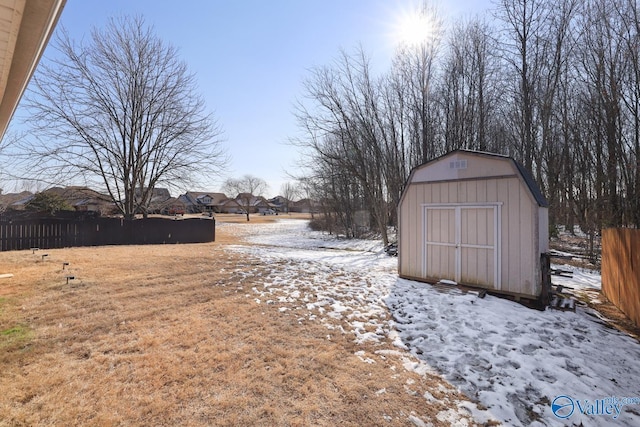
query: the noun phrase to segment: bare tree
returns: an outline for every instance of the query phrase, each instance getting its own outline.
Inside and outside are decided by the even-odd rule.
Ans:
[[[566,211],[563,193],[566,186],[571,184],[573,178],[565,173],[572,168],[569,164],[570,136],[568,124],[568,108],[566,88],[572,51],[576,46],[577,37],[571,35],[575,29],[575,17],[580,6],[579,0],[562,0],[550,5],[549,18],[544,32],[546,36],[543,42],[543,58],[540,78],[537,84],[536,96],[541,130],[541,146],[540,153],[542,166],[538,170],[540,174],[538,178],[553,208],[550,212],[551,223],[555,224],[562,213]]]
[[[625,0],[616,10],[622,22],[621,35],[624,41],[628,59],[628,69],[625,82],[629,89],[623,92],[623,99],[629,118],[628,154],[625,161],[625,166],[622,170],[626,178],[628,205],[627,204],[628,217],[636,226],[640,226],[640,7],[636,0]]]
[[[250,215],[251,208],[256,201],[260,197],[267,191],[268,187],[267,183],[263,179],[250,175],[244,175],[243,177],[235,179],[236,178],[228,178],[223,184],[222,189],[225,193],[232,194],[237,194],[235,201],[240,204],[246,215],[247,221],[250,221]]]
[[[589,140],[593,141],[592,152],[595,162],[596,175],[594,183],[598,226],[620,226],[623,219],[620,196],[620,162],[623,146],[623,117],[622,112],[625,68],[627,64],[627,51],[624,41],[617,36],[623,24],[614,10],[622,5],[618,3],[605,0],[594,0],[585,7],[584,16],[584,36],[582,40],[583,50],[580,61],[581,71],[585,83],[583,94],[589,105],[587,112],[591,119]]]
[[[514,132],[514,151],[523,162],[524,166],[530,171],[534,171],[534,166],[538,166],[536,160],[538,156],[537,137],[538,129],[535,122],[535,85],[539,77],[542,57],[542,44],[544,26],[548,11],[545,7],[545,0],[499,0],[497,14],[506,22],[506,33],[503,41],[504,51],[503,58],[509,65],[513,93],[512,94],[513,110],[511,119]]]
[[[362,212],[368,212],[370,224],[385,240],[384,229],[397,221],[389,207],[396,206],[408,174],[413,167],[447,151],[460,147],[511,154],[533,173],[550,202],[550,224],[580,225],[592,238],[606,225],[637,224],[640,218],[640,108],[640,16],[636,0],[496,0],[496,28],[478,19],[459,24],[447,35],[440,58],[438,37],[423,45],[401,46],[388,73],[377,79],[372,78],[366,54],[344,54],[331,65],[314,69],[305,86],[306,101],[297,111],[298,121],[306,136],[298,142],[306,149],[308,176],[324,212],[331,217],[330,224],[348,235],[356,235]]]
[[[491,150],[498,151],[497,142],[489,140],[488,135],[491,124],[492,113],[496,110],[500,93],[499,82],[496,77],[499,63],[494,39],[491,34],[494,30],[485,22],[477,19],[456,24],[448,38],[447,48],[442,66],[442,75],[440,81],[440,102],[443,110],[444,126],[444,143],[447,151],[458,148],[476,149],[482,151]]]
[[[439,52],[442,33],[437,32],[432,38],[416,45],[408,46],[401,45],[396,53],[392,66],[395,77],[400,83],[399,87],[401,91],[399,95],[405,108],[406,123],[404,127],[411,147],[411,157],[413,165],[421,164],[441,154],[440,147],[436,133],[438,118],[436,117],[434,97],[437,66],[437,57]],[[419,8],[418,13],[429,15],[435,23],[434,28],[438,29],[443,27],[435,7],[430,6],[427,2],[423,2]]]
[[[312,220],[315,219],[315,214],[317,206],[317,201],[320,200],[320,192],[316,190],[318,190],[317,180],[314,180],[312,177],[306,176],[299,178],[300,186],[300,196],[307,199],[309,203],[309,208]]]
[[[356,237],[369,227],[378,233],[386,245],[389,239],[387,227],[396,223],[395,208],[402,192],[406,176],[411,167],[430,159],[441,150],[437,144],[435,106],[432,97],[436,63],[435,59],[441,33],[437,32],[421,43],[400,46],[394,59],[393,73],[379,78],[373,77],[369,59],[361,47],[355,54],[342,53],[332,66],[315,68],[305,83],[307,104],[300,103],[297,113],[298,122],[307,136],[297,141],[306,149],[310,159],[310,178],[321,191],[323,208],[334,217],[336,226],[340,227],[348,237]],[[416,12],[429,18],[436,29],[441,26],[435,10],[425,2]]]
[[[357,191],[350,185],[340,186],[340,195],[352,195],[359,198],[352,213],[368,210],[370,218],[386,244],[388,240],[386,227],[389,221],[389,206],[386,199],[386,186],[384,144],[386,137],[381,98],[381,81],[371,76],[369,59],[361,48],[354,56],[344,52],[334,66],[314,69],[312,77],[306,83],[307,98],[315,104],[312,110],[301,104],[296,115],[300,125],[308,134],[306,138],[300,141],[301,145],[309,149],[316,165],[327,168],[323,173],[315,172],[313,176],[321,176],[330,178],[329,184],[335,183],[334,177],[339,177],[340,185],[346,179],[357,183]],[[355,220],[352,214],[346,222],[348,230],[346,234],[354,234]],[[339,206],[348,206],[342,202]]]
[[[285,212],[289,214],[289,207],[294,198],[298,198],[301,193],[300,188],[295,184],[291,182],[285,182],[281,187],[281,195],[284,199],[285,205]]]
[[[32,119],[37,128],[39,139],[27,146],[26,154],[36,162],[29,170],[48,182],[76,180],[81,177],[87,181],[96,180],[102,184],[122,214],[130,219],[138,212],[146,213],[154,188],[161,183],[169,187],[196,182],[197,174],[217,174],[226,161],[219,137],[221,133],[212,116],[205,111],[204,101],[198,94],[194,75],[190,74],[185,63],[179,59],[177,49],[159,39],[141,17],[124,17],[119,19],[111,19],[104,29],[94,29],[88,42],[74,43],[64,30],[56,41],[57,57],[40,66],[32,85],[33,90],[27,100],[34,114]]]

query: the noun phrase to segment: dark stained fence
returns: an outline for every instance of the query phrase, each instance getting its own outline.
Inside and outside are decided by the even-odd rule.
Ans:
[[[634,322],[636,326],[640,326],[640,230],[634,229],[605,229],[602,233],[602,293]]]
[[[80,219],[58,218],[42,218],[38,219],[0,219],[0,251],[19,250],[33,248],[41,248],[45,249],[83,246],[157,244],[196,243],[211,242],[215,240],[215,220],[208,218],[177,219],[155,218],[128,220],[116,218],[86,218]]]

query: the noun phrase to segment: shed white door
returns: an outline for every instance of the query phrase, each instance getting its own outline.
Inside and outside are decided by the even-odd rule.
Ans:
[[[424,205],[424,229],[423,274],[427,278],[447,279],[462,283],[500,289],[500,243],[499,234],[501,217],[499,204],[476,205],[460,205],[441,204],[437,205]]]

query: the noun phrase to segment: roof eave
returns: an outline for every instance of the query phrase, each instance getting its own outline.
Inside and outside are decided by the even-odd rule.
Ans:
[[[2,79],[0,90],[1,99],[0,104],[0,138],[2,138],[22,96],[31,78],[53,32],[67,0],[43,0],[41,1],[26,1],[22,4],[18,4],[11,16],[12,23],[10,31],[18,29],[17,37],[13,37],[6,51],[4,61],[10,63],[9,71],[6,79]]]

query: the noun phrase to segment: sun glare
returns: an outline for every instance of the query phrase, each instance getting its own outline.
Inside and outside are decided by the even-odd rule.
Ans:
[[[415,9],[410,11],[403,11],[398,14],[395,19],[393,35],[392,37],[395,45],[399,47],[414,47],[432,43],[438,36],[440,29],[437,19],[432,11]]]

